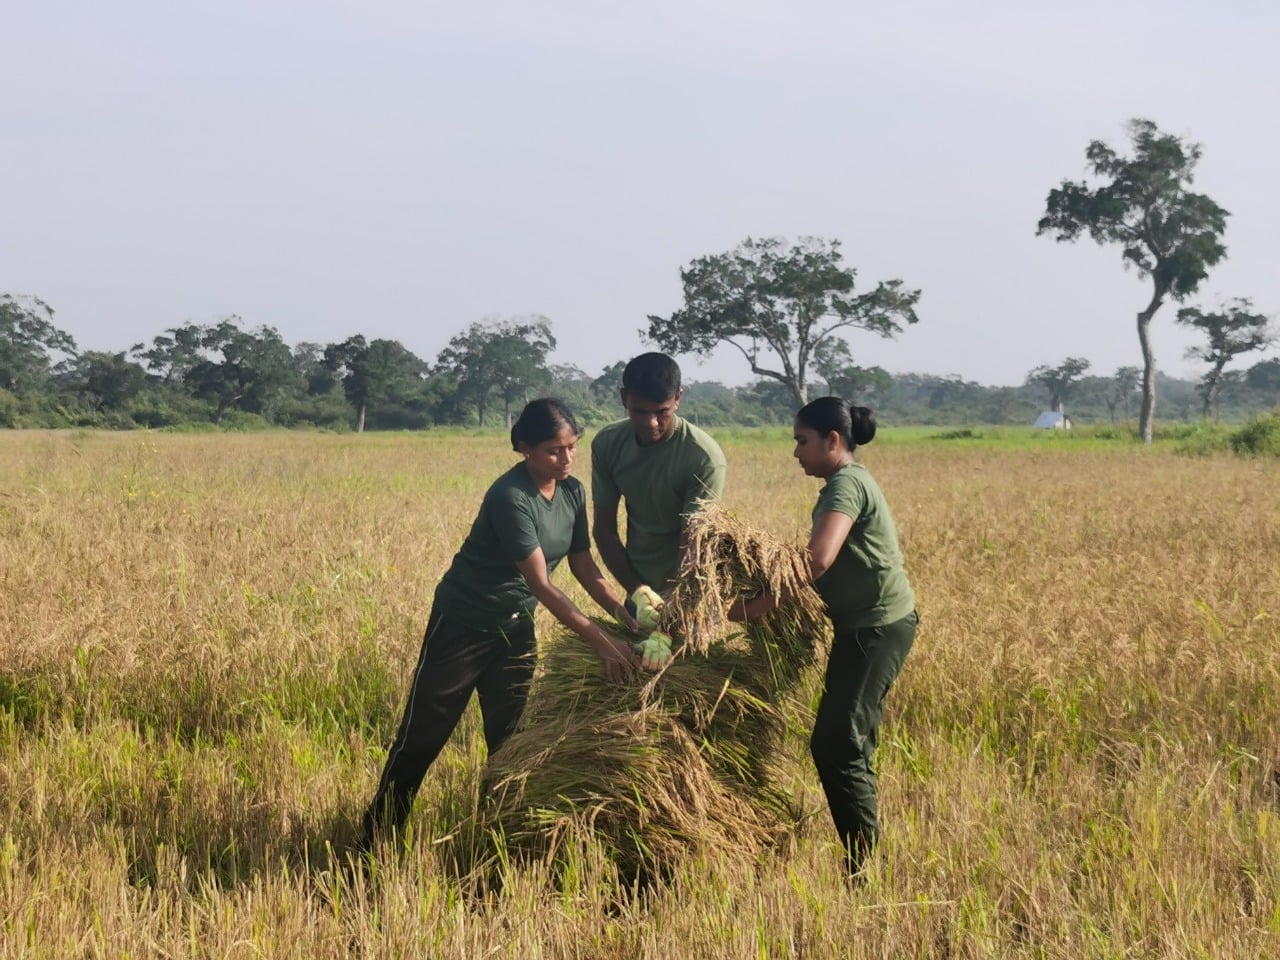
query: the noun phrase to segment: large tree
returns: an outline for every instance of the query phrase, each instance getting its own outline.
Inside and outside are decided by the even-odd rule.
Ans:
[[[1264,348],[1274,342],[1275,337],[1271,327],[1271,317],[1253,311],[1252,302],[1246,297],[1222,304],[1219,310],[1206,313],[1197,307],[1184,307],[1177,312],[1177,323],[1204,331],[1208,344],[1190,347],[1186,353],[1187,358],[1204,360],[1210,367],[1202,377],[1199,387],[1203,403],[1202,416],[1208,418],[1216,409],[1225,367],[1237,356]]]
[[[362,335],[356,335],[339,344],[331,344],[324,351],[324,365],[340,376],[343,390],[348,402],[356,409],[356,432],[364,432],[368,408],[403,408],[423,399],[425,382],[429,372],[429,365],[397,341],[380,339],[367,342]]]
[[[1151,443],[1156,399],[1156,367],[1149,329],[1152,318],[1168,297],[1180,302],[1196,291],[1208,272],[1227,252],[1221,239],[1229,213],[1208,197],[1190,190],[1202,147],[1160,131],[1152,121],[1137,118],[1128,124],[1133,153],[1124,157],[1103,141],[1092,140],[1084,152],[1097,184],[1067,180],[1048,194],[1045,214],[1039,222],[1037,234],[1052,233],[1059,242],[1073,242],[1085,233],[1098,244],[1120,244],[1124,263],[1152,282],[1152,296],[1137,316],[1137,328],[1143,359],[1143,389],[1139,428],[1143,442]]]
[[[207,331],[205,327],[191,322],[180,326],[171,328],[153,338],[151,345],[135,344],[129,352],[143,363],[147,370],[163,384],[181,384],[192,369],[206,358],[203,342]]]
[[[0,388],[20,397],[41,389],[48,383],[53,372],[54,356],[60,354],[74,357],[76,346],[74,339],[53,324],[53,310],[40,298],[0,294]]]
[[[269,417],[272,406],[290,393],[301,389],[301,377],[293,360],[293,353],[272,325],[244,331],[238,316],[234,316],[201,329],[200,346],[205,356],[186,372],[184,383],[193,396],[214,404],[214,421],[217,425],[232,408]]]
[[[113,353],[94,351],[85,351],[62,366],[59,380],[91,410],[99,412],[120,410],[147,388],[148,376],[141,365],[128,359],[124,352]]]
[[[549,385],[552,378],[545,361],[556,343],[547,318],[535,317],[527,320],[472,324],[463,332],[454,337],[436,359],[438,366],[456,379],[460,399],[475,408],[480,425],[484,426],[487,412],[496,401],[503,405],[505,425],[511,426],[513,405]]]
[[[1028,373],[1027,380],[1028,384],[1037,383],[1046,388],[1050,396],[1050,410],[1059,413],[1064,413],[1064,404],[1073,386],[1090,367],[1090,362],[1084,358],[1069,357],[1057,366],[1040,365],[1034,368]]]
[[[839,240],[806,237],[791,245],[784,238],[748,239],[732,251],[697,258],[681,271],[685,306],[667,317],[649,315],[648,339],[670,353],[705,356],[722,343],[741,351],[754,374],[783,383],[798,405],[807,402],[809,371],[818,350],[850,329],[863,329],[891,338],[918,320],[915,310],[921,291],[906,289],[900,279],[881,281],[873,291],[854,294],[856,271],[843,263]]]

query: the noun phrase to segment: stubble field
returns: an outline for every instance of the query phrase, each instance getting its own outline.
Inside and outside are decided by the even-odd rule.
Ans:
[[[466,532],[486,485],[513,460],[502,437],[439,433],[367,436],[0,433],[0,957],[1268,957],[1280,952],[1280,472],[1274,460],[1180,457],[1158,450],[1056,439],[1028,446],[882,438],[862,452],[894,506],[923,620],[916,645],[889,700],[879,759],[885,836],[866,886],[848,890],[800,724],[791,737],[790,787],[810,813],[793,844],[760,862],[683,862],[668,885],[632,896],[589,850],[553,883],[542,867],[510,865],[500,893],[476,898],[444,864],[441,842],[473,810],[485,753],[473,711],[429,774],[416,806],[407,852],[366,879],[337,872],[328,843],[344,843],[372,791],[400,712],[434,586]],[[727,505],[759,527],[792,540],[803,535],[818,487],[795,467],[784,430],[720,433],[730,465]],[[590,477],[585,445],[575,473]]]

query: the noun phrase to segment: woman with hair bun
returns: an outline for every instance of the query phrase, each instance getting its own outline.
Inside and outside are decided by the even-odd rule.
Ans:
[[[873,766],[883,702],[913,644],[918,622],[913,592],[904,569],[895,523],[884,495],[866,467],[854,460],[855,449],[875,438],[876,422],[873,411],[835,397],[824,397],[805,405],[794,421],[795,456],[806,474],[825,481],[813,511],[808,553],[812,580],[832,619],[834,637],[809,746],[843,847],[849,876],[856,880],[879,837],[876,778]],[[736,603],[729,613],[732,619],[753,619],[775,606],[776,598],[763,595]]]
[[[524,707],[535,660],[534,610],[539,602],[598,652],[608,679],[621,682],[633,676],[640,662],[628,643],[592,622],[548,577],[563,558],[593,601],[633,629],[637,627],[591,557],[584,487],[571,473],[581,432],[573,413],[557,399],[536,399],[526,405],[511,430],[511,445],[523,459],[491,484],[466,539],[438,585],[404,714],[374,797],[363,818],[360,848],[368,851],[380,835],[402,828],[425,773],[447,742],[475,690],[478,694],[487,749],[492,755],[514,731]]]

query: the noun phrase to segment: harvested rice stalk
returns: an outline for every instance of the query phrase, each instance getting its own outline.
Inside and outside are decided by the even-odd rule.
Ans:
[[[482,787],[489,824],[504,834],[509,850],[555,859],[567,841],[587,828],[626,876],[644,876],[692,850],[752,858],[787,835],[798,819],[789,797],[775,786],[788,710],[797,709],[788,696],[826,638],[826,622],[820,601],[808,583],[807,566],[799,549],[752,530],[719,506],[711,506],[690,522],[690,555],[664,612],[665,624],[685,642],[670,665],[643,684],[623,688],[603,680],[596,655],[570,633],[544,643],[540,667],[519,729],[489,761]],[[765,620],[739,629],[726,619],[727,608],[737,597],[765,590],[781,598],[780,608]]]
[[[795,680],[797,666],[808,665],[825,642],[828,627],[823,604],[810,583],[806,556],[798,547],[748,527],[717,501],[690,517],[687,528],[688,551],[671,596],[663,611],[664,625],[694,649],[704,653],[728,628],[727,608],[738,598],[767,592],[779,597],[779,607],[763,620],[745,625],[745,631],[757,654],[782,672],[779,679]]]

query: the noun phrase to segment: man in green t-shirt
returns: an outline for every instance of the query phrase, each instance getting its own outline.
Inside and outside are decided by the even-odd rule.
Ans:
[[[629,595],[628,609],[635,609],[642,626],[654,626],[661,593],[671,586],[683,557],[686,519],[705,501],[722,495],[727,465],[719,445],[707,433],[677,415],[682,392],[680,369],[673,359],[663,353],[646,353],[631,359],[624,370],[620,397],[628,418],[603,427],[591,442],[594,540],[605,565]],[[626,501],[626,539],[624,544],[618,528],[618,506]]]

